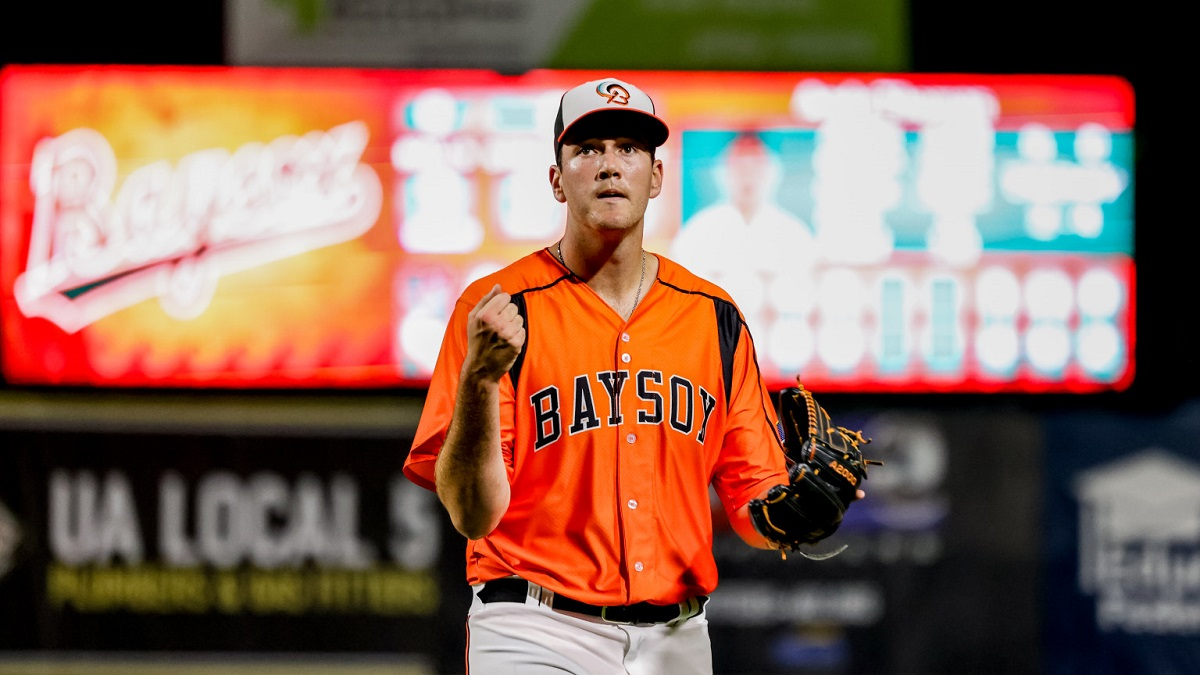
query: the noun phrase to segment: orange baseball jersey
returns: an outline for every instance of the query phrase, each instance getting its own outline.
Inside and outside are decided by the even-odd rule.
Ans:
[[[627,322],[546,248],[471,284],[458,299],[446,332],[405,472],[411,481],[434,490],[434,462],[447,434],[467,344],[466,315],[496,282],[513,297],[526,322],[527,342],[501,386],[501,443],[511,485],[510,507],[493,533],[467,544],[467,578],[471,585],[514,574],[566,596],[592,604],[617,605],[645,601],[668,604],[713,591],[717,584],[709,490],[711,483],[728,513],[787,479],[777,415],[758,371],[753,343],[737,307],[723,290],[661,256],[658,275]]]

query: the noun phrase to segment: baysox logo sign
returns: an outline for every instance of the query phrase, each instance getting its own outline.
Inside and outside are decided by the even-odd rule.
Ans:
[[[1079,589],[1096,600],[1096,625],[1102,630],[1146,634],[1177,635],[1200,635],[1200,467],[1164,450],[1152,449],[1120,461],[1103,466],[1081,475],[1074,488],[1080,504],[1079,535]]]
[[[197,317],[207,308],[221,276],[357,238],[376,222],[382,209],[382,185],[374,170],[360,161],[370,135],[363,122],[350,122],[331,129],[241,146],[233,152],[218,148],[189,153],[174,165],[164,160],[141,167],[128,176],[116,194],[117,158],[107,138],[93,129],[79,128],[38,143],[32,162],[30,181],[35,203],[27,267],[14,283],[14,295],[24,316],[46,318],[71,334],[121,309],[156,296],[168,315],[181,321]]]

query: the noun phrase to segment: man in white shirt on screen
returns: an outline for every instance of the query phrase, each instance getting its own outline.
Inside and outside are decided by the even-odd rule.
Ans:
[[[712,279],[732,295],[744,312],[751,327],[762,326],[762,316],[782,289],[775,289],[776,283],[793,289],[781,297],[795,294],[795,284],[809,282],[809,268],[817,256],[813,234],[806,222],[780,205],[776,198],[782,174],[781,161],[756,132],[739,133],[726,147],[716,180],[724,193],[719,200],[697,211],[686,221],[672,243],[670,256],[696,274]]]

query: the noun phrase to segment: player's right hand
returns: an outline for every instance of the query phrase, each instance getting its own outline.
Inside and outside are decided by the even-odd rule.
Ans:
[[[511,368],[524,344],[526,333],[523,320],[510,296],[498,284],[485,294],[469,313],[467,322],[468,340],[466,367],[474,374],[497,382]]]

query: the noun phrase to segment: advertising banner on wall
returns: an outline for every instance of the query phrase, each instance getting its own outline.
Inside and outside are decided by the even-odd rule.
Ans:
[[[428,383],[453,303],[469,282],[561,238],[566,211],[549,190],[553,122],[564,89],[595,79],[597,95],[620,106],[622,86],[601,87],[607,77],[625,77],[650,92],[672,132],[657,156],[665,163],[662,193],[650,202],[643,228],[645,247],[721,285],[738,304],[752,332],[767,386],[779,390],[803,373],[806,385],[822,391],[929,392],[1094,392],[1126,389],[1134,375],[1133,89],[1113,77],[693,71],[534,71],[518,76],[485,71],[28,66],[6,68],[0,78],[0,320],[3,324],[3,374],[7,383],[152,387],[422,387]]]
[[[252,654],[293,660],[296,653],[400,659],[442,673],[461,673],[469,590],[465,582],[464,540],[452,528],[433,494],[411,484],[400,473],[407,440],[322,439],[24,431],[4,433],[0,464],[0,637],[0,656],[16,653]],[[722,581],[707,608],[716,672],[722,675],[852,672],[1035,672],[1038,654],[1036,537],[1039,441],[1036,424],[1022,415],[987,413],[937,414],[909,411],[843,411],[838,418],[872,437],[868,455],[886,462],[870,474],[867,499],[855,506],[835,536],[813,552],[847,548],[826,561],[749,548],[730,530],[714,498],[715,551]]]
[[[700,69],[728,70],[765,69],[902,71],[908,68],[908,0],[864,0],[851,4],[830,0],[783,1],[777,0],[528,0],[307,0],[301,3],[272,0],[225,0],[226,62],[234,65],[387,67],[392,68],[467,67],[519,72],[537,68]]]
[[[469,596],[462,580],[461,544],[434,495],[412,484],[399,472],[409,441],[201,436],[17,432],[5,433],[0,466],[0,651],[87,653],[338,653],[382,655],[427,669],[458,667],[463,642],[462,611]]]
[[[883,460],[885,465],[872,468],[864,487],[868,497],[851,508],[837,534],[817,547],[818,552],[844,551],[827,560],[811,560],[792,554],[782,561],[777,554],[749,549],[731,532],[718,537],[716,551],[722,581],[708,606],[717,672],[761,675],[791,673],[925,673],[1038,672],[1040,659],[1037,581],[1038,561],[1040,437],[1036,420],[1024,414],[969,411],[946,414],[907,410],[838,412],[838,422],[860,429],[873,441],[863,449],[867,457]]]
[[[1083,413],[1053,417],[1046,422],[1047,469],[1045,614],[1048,673],[1145,674],[1193,672],[1200,661],[1200,440],[1200,404],[1191,402],[1168,414],[1126,415]]]

